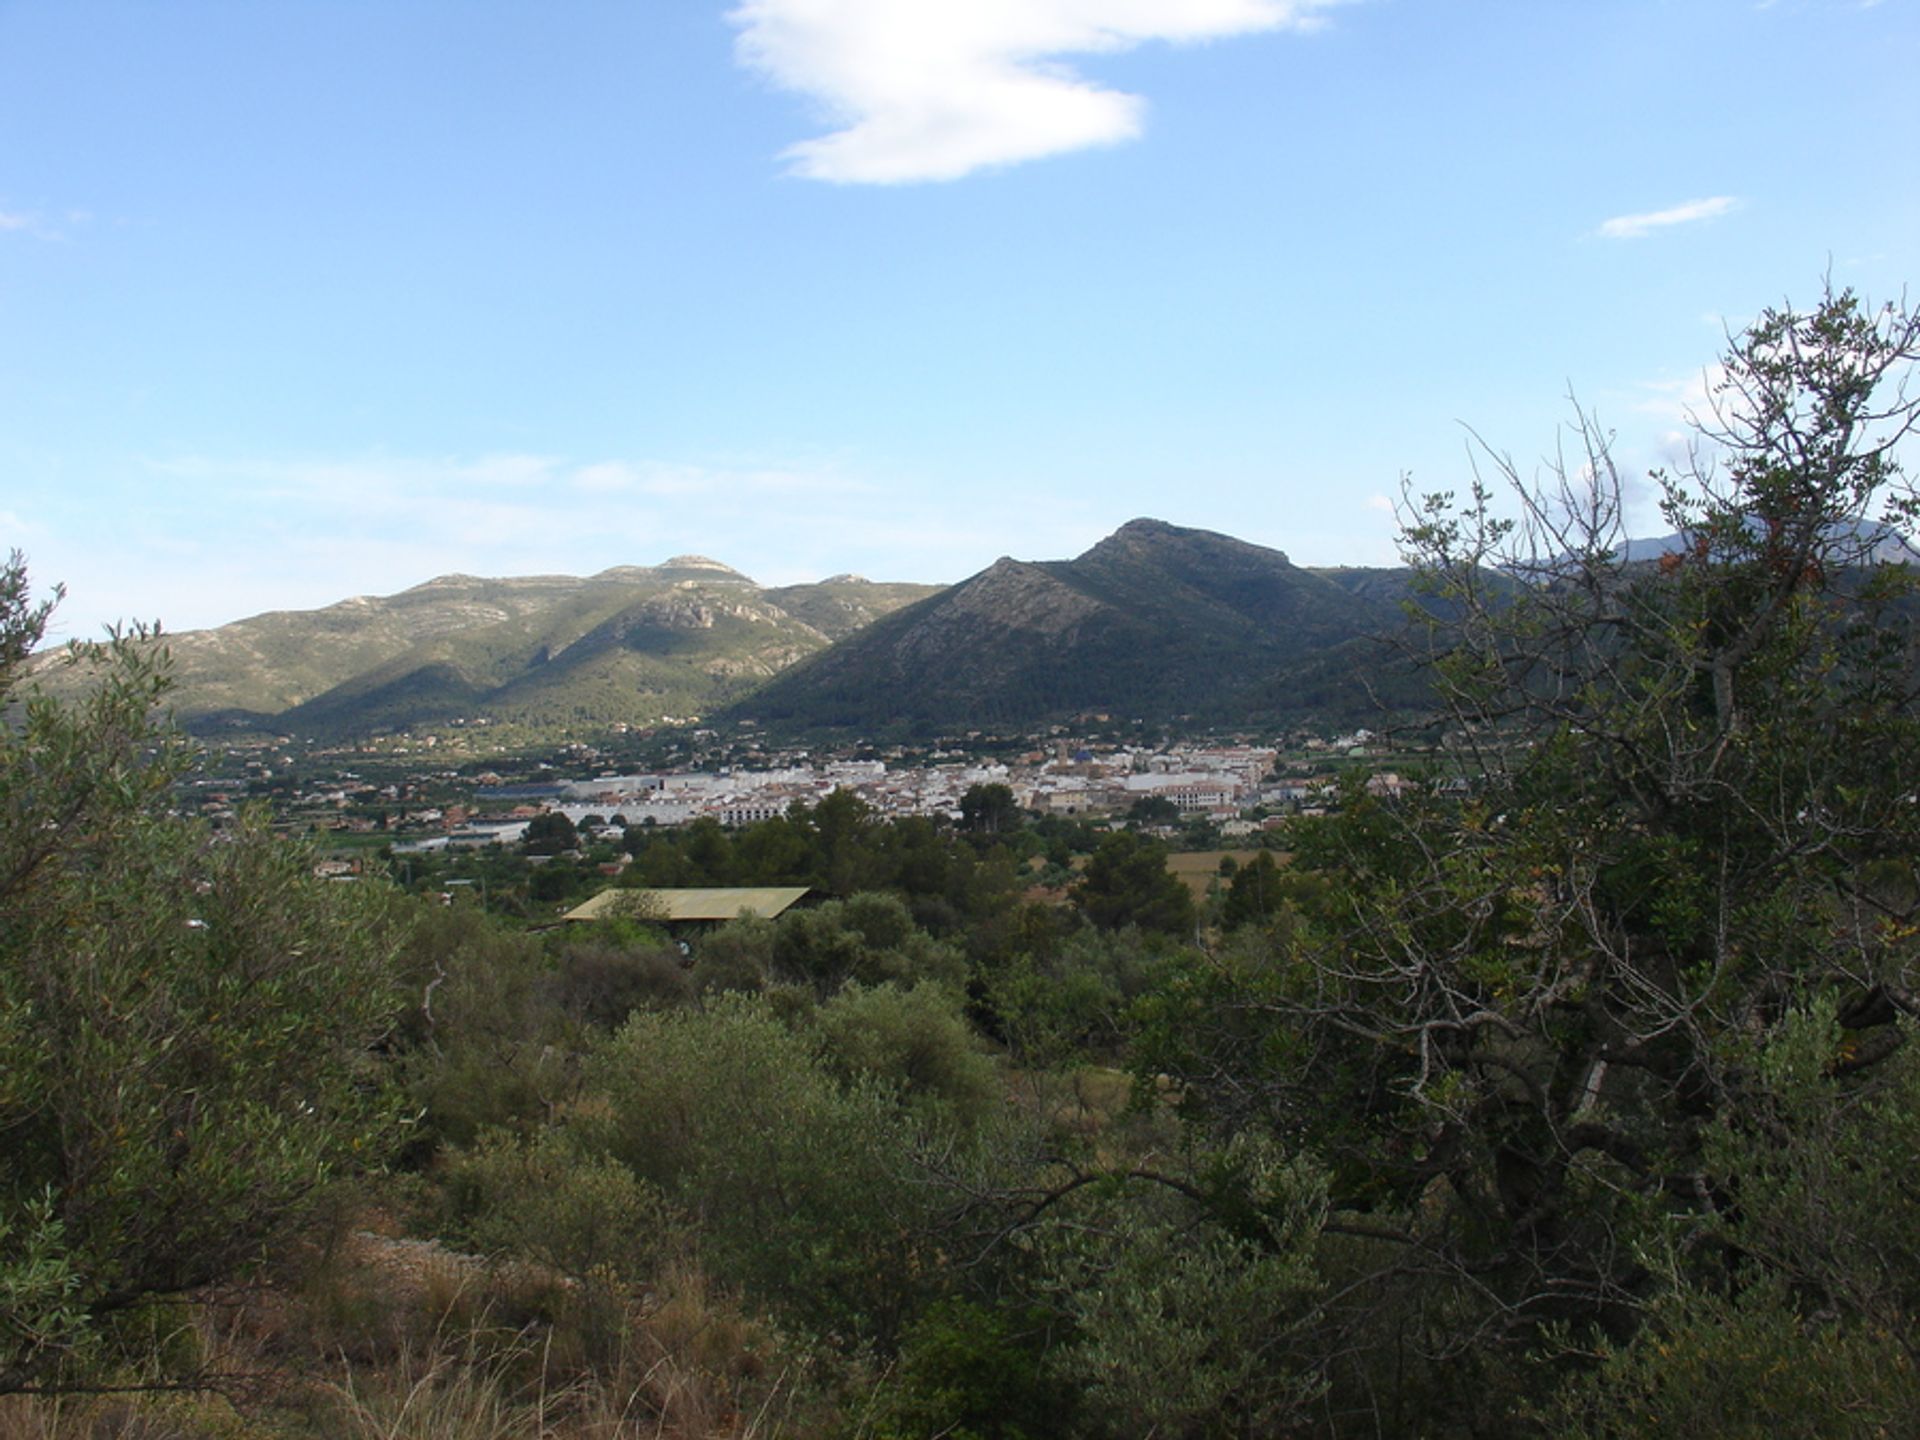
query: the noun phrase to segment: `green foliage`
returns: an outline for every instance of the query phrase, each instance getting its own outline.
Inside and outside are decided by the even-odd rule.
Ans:
[[[1566,1437],[1671,1434],[1712,1423],[1717,1434],[1817,1436],[1910,1434],[1920,1422],[1920,1376],[1911,1321],[1920,1305],[1920,1195],[1911,1158],[1920,1151],[1920,1060],[1909,1043],[1876,1060],[1874,1048],[1888,1033],[1843,1027],[1832,995],[1787,1019],[1742,1059],[1740,1100],[1717,1116],[1705,1143],[1706,1179],[1725,1204],[1680,1226],[1644,1327],[1628,1344],[1600,1346],[1598,1366],[1559,1395],[1550,1413]],[[1686,1262],[1687,1251],[1725,1257],[1717,1266]]]
[[[1621,490],[1598,426],[1583,422],[1572,461],[1544,488],[1513,480],[1514,521],[1478,486],[1463,508],[1431,496],[1404,540],[1434,602],[1422,613],[1452,761],[1472,777],[1465,799],[1412,789],[1391,801],[1346,784],[1337,814],[1294,827],[1285,919],[1266,963],[1243,950],[1169,966],[1136,1067],[1176,1077],[1188,1116],[1224,1133],[1256,1123],[1321,1157],[1335,1201],[1385,1244],[1375,1284],[1383,1313],[1406,1314],[1444,1272],[1452,1342],[1435,1333],[1427,1363],[1459,1357],[1452,1413],[1490,1418],[1464,1385],[1512,1384],[1546,1327],[1626,1336],[1660,1281],[1646,1261],[1666,1214],[1699,1219],[1715,1210],[1714,1165],[1752,1228],[1748,1258],[1815,1314],[1890,1315],[1903,1285],[1882,1277],[1871,1305],[1840,1257],[1886,1250],[1893,1221],[1848,1198],[1898,1184],[1844,1119],[1866,1114],[1886,1139],[1887,1115],[1823,1100],[1826,1130],[1796,1117],[1788,1092],[1757,1087],[1755,1053],[1793,1006],[1832,997],[1830,1049],[1864,1074],[1883,1069],[1911,1010],[1920,822],[1908,777],[1920,770],[1920,721],[1910,697],[1916,658],[1910,571],[1874,558],[1873,508],[1912,509],[1894,452],[1920,408],[1899,386],[1920,351],[1920,319],[1829,293],[1813,313],[1769,312],[1733,347],[1708,438],[1720,446],[1717,471],[1664,480],[1667,510],[1685,547],[1660,564],[1622,561]],[[1727,1236],[1689,1249],[1684,1293],[1717,1296]],[[1743,1163],[1715,1157],[1737,1132],[1757,1146]]]
[[[1179,822],[1182,814],[1174,801],[1162,795],[1149,794],[1138,797],[1130,804],[1126,813],[1126,819],[1134,824],[1171,825]]]
[[[36,895],[23,925],[8,927],[8,1000],[31,1010],[36,1031],[32,1052],[10,1055],[38,1097],[33,1112],[8,1118],[14,1184],[58,1189],[69,1242],[86,1260],[95,1307],[207,1282],[250,1256],[333,1168],[379,1157],[392,1116],[380,1099],[369,1046],[390,1026],[396,1008],[388,971],[392,929],[377,891],[313,881],[304,855],[259,827],[230,832],[218,842],[179,821],[151,820],[119,837],[131,850],[62,857],[78,864]]]
[[[1292,1337],[1313,1311],[1319,1286],[1314,1260],[1324,1202],[1323,1183],[1310,1166],[1286,1163],[1258,1144],[1243,1143],[1223,1159],[1236,1173],[1241,1224],[1230,1226],[1166,1198],[1118,1195],[1105,1203],[1104,1223],[1069,1237],[1060,1272],[1077,1339],[1062,1355],[1061,1364],[1081,1384],[1100,1433],[1117,1437],[1274,1435],[1303,1423],[1322,1388],[1311,1361],[1292,1350]]]
[[[1166,847],[1128,832],[1116,832],[1105,837],[1093,853],[1074,891],[1074,901],[1089,921],[1101,929],[1115,930],[1130,926],[1157,933],[1179,936],[1191,933],[1196,919],[1191,894],[1183,883],[1166,869]]]
[[[699,993],[732,991],[750,993],[764,989],[772,981],[776,938],[775,923],[756,916],[746,916],[725,924],[697,941],[691,977]]]
[[[30,691],[14,725],[0,731],[0,1144],[8,1160],[0,1174],[1,1391],[43,1377],[86,1321],[232,1276],[283,1233],[329,1176],[380,1161],[398,1132],[373,1046],[392,1028],[398,1009],[391,971],[398,930],[385,896],[368,886],[315,881],[307,853],[274,837],[257,816],[219,834],[166,814],[165,799],[185,752],[149,715],[166,688],[164,657],[139,633],[70,654],[92,676],[67,704]],[[45,614],[25,607],[17,560],[0,586],[7,654],[20,653]],[[0,701],[16,677],[0,670]]]
[[[906,989],[892,982],[869,988],[852,983],[820,1007],[815,1018],[828,1064],[847,1080],[864,1077],[895,1090],[907,1104],[932,1121],[969,1125],[982,1120],[1001,1103],[1002,1090],[991,1060],[981,1052],[954,993],[936,981],[921,981]]]
[[[0,570],[0,695],[10,690],[22,666],[43,638],[47,622],[65,591],[56,584],[52,596],[36,604],[32,598],[30,581],[22,552],[13,550]]]
[[[523,840],[523,848],[528,855],[553,856],[576,847],[578,841],[578,833],[572,821],[563,812],[551,811],[536,816],[529,822]]]
[[[598,876],[589,868],[584,868],[565,856],[557,856],[533,868],[528,878],[527,891],[528,900],[551,916],[555,907],[563,908],[567,903],[576,901],[597,886]]]
[[[675,1006],[690,1001],[695,992],[695,980],[678,949],[655,938],[635,943],[619,943],[615,936],[585,938],[561,947],[551,981],[551,991],[560,1008],[577,1021],[604,1030],[616,1029],[634,1010]]]
[[[985,1000],[999,1034],[1021,1063],[1051,1067],[1117,1057],[1132,1030],[1132,1005],[1151,989],[1155,973],[1164,964],[1163,945],[1138,930],[1098,931],[1084,928],[1065,940],[1022,954],[993,973],[987,980]]]
[[[963,793],[960,804],[963,828],[975,834],[994,835],[1018,829],[1022,816],[1011,788],[1001,783],[975,783]]]
[[[1759,1050],[1736,1104],[1719,1113],[1705,1140],[1705,1163],[1730,1200],[1713,1228],[1749,1260],[1787,1283],[1809,1309],[1840,1317],[1881,1335],[1904,1335],[1920,1308],[1920,1182],[1912,1158],[1920,1153],[1920,1055],[1892,1027],[1842,1027],[1836,998],[1828,994],[1785,1020]]]
[[[1802,1313],[1784,1285],[1763,1279],[1728,1293],[1684,1288],[1655,1303],[1642,1330],[1629,1345],[1600,1347],[1598,1368],[1573,1380],[1541,1414],[1558,1440],[1637,1440],[1691,1434],[1739,1440],[1848,1440],[1913,1434],[1920,1423],[1920,1382],[1907,1333],[1865,1329]]]
[[[836,791],[814,807],[798,806],[790,813],[730,833],[708,819],[675,829],[629,829],[625,841],[635,860],[618,882],[624,887],[652,888],[701,885],[803,884],[840,900],[882,890],[903,899],[914,922],[938,938],[966,931],[970,949],[978,957],[1004,946],[1003,928],[1015,894],[1028,881],[1007,844],[1019,845],[1019,832],[1003,837],[984,832],[960,837],[925,817],[897,817],[881,822],[852,791]]]
[[[960,1440],[1046,1440],[1075,1432],[1078,1391],[1049,1368],[1046,1355],[1061,1329],[1058,1319],[1039,1307],[986,1306],[965,1300],[944,1301],[906,1328],[898,1364],[882,1397],[881,1414],[872,1428],[877,1440],[916,1440],[934,1434]]]
[[[606,1112],[582,1123],[584,1133],[689,1214],[708,1268],[824,1336],[891,1336],[914,1305],[924,1255],[922,1225],[927,1198],[908,1169],[918,1132],[884,1087],[871,1082],[844,1083],[831,1073],[807,1038],[790,1029],[761,1001],[729,995],[704,1010],[639,1014],[590,1058],[588,1086],[604,1098]]]
[[[1232,929],[1248,924],[1263,925],[1270,923],[1281,913],[1285,900],[1281,871],[1270,851],[1263,850],[1244,866],[1238,868],[1231,877],[1222,909],[1222,921],[1225,928]]]
[[[577,1088],[577,1074],[566,1047],[573,1028],[565,1011],[554,1001],[555,979],[537,943],[526,935],[507,931],[475,906],[418,906],[402,957],[410,992],[417,1002],[411,1014],[402,1066],[410,1095],[423,1113],[417,1144],[425,1149],[442,1140],[471,1146],[488,1127],[531,1127],[546,1120]]]
[[[744,885],[783,885],[808,883],[811,878],[811,852],[805,830],[786,817],[775,817],[747,827],[734,840],[732,861],[736,883]]]
[[[844,896],[881,887],[886,881],[872,843],[874,823],[872,807],[852,791],[840,787],[822,799],[809,811],[798,811],[795,817],[808,829],[814,854],[814,885],[830,894]]]
[[[965,980],[965,958],[954,948],[932,939],[916,927],[905,904],[890,895],[867,893],[811,908],[788,911],[775,925],[772,959],[781,978],[812,986],[824,997],[851,981],[873,986],[891,980],[907,982],[926,979],[957,987]]]
[[[563,1129],[546,1129],[530,1137],[496,1131],[485,1134],[475,1148],[454,1157],[443,1179],[452,1234],[484,1252],[531,1260],[577,1282],[612,1284],[645,1280],[654,1274],[672,1246],[674,1222],[658,1189],[636,1178],[631,1170],[611,1158],[584,1153]]]
[[[56,1214],[55,1196],[50,1190],[36,1200],[13,1198],[0,1218],[0,1355],[6,1355],[11,1371],[20,1376],[34,1376],[47,1361],[57,1359],[84,1337],[89,1318],[78,1296],[83,1283],[65,1242],[64,1226]]]

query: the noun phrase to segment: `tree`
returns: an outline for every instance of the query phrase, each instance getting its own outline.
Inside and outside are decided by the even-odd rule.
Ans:
[[[1181,813],[1176,803],[1166,795],[1148,794],[1139,797],[1132,802],[1126,814],[1127,820],[1135,824],[1160,825],[1170,825],[1179,821]]]
[[[738,835],[733,844],[733,863],[739,883],[753,885],[802,883],[807,879],[811,855],[806,834],[786,816],[777,816],[748,827]]]
[[[962,795],[960,803],[963,828],[974,834],[994,835],[1009,832],[1017,828],[1020,822],[1021,812],[1010,787],[999,783],[978,783],[969,787]]]
[[[566,901],[580,894],[594,882],[593,871],[584,870],[571,859],[563,855],[548,857],[529,877],[527,893],[531,901],[545,905]]]
[[[807,828],[814,855],[813,884],[831,894],[845,897],[861,890],[877,888],[879,867],[872,849],[873,808],[850,789],[836,788],[809,810],[797,804],[790,817]]]
[[[0,705],[15,704],[13,721],[0,730],[0,1268],[0,1391],[65,1383],[77,1348],[111,1316],[229,1277],[293,1223],[329,1176],[377,1158],[396,1131],[371,1047],[398,1014],[389,968],[398,927],[378,891],[313,879],[309,857],[252,817],[221,835],[168,814],[168,794],[188,756],[181,740],[151,717],[166,688],[165,656],[142,629],[69,650],[66,662],[91,672],[85,693],[64,703],[22,683],[21,664],[42,632],[48,607],[28,605],[25,569],[16,554],[0,574]]]
[[[1247,864],[1234,871],[1229,881],[1223,909],[1223,924],[1228,930],[1247,924],[1263,924],[1278,913],[1284,901],[1284,886],[1281,872],[1270,851],[1262,850]]]
[[[561,811],[549,811],[536,816],[529,822],[523,838],[523,849],[527,855],[554,856],[575,848],[578,843],[578,832],[572,820]]]
[[[1637,1437],[1699,1432],[1817,1437],[1913,1433],[1920,1424],[1920,1379],[1910,1318],[1920,1300],[1920,1195],[1913,1184],[1911,1157],[1920,1141],[1920,1055],[1909,1045],[1866,1068],[1844,1064],[1849,1043],[1831,995],[1791,1014],[1744,1055],[1752,1078],[1739,1107],[1718,1116],[1706,1132],[1704,1173],[1713,1191],[1733,1199],[1671,1235],[1652,1252],[1663,1282],[1632,1342],[1596,1346],[1598,1365],[1571,1384],[1552,1407],[1563,1436]],[[1688,1264],[1685,1248],[1708,1248],[1717,1265]]]
[[[771,961],[778,976],[791,983],[811,985],[824,999],[850,981],[873,986],[889,981],[933,980],[957,988],[965,981],[966,961],[956,948],[933,939],[915,926],[909,910],[899,899],[889,894],[869,892],[811,907],[789,910],[775,925]]]
[[[1677,546],[1654,560],[1629,550],[1606,433],[1582,416],[1572,456],[1531,485],[1506,458],[1491,457],[1515,510],[1503,518],[1492,487],[1419,501],[1403,543],[1426,588],[1424,643],[1454,760],[1473,777],[1470,799],[1411,793],[1390,805],[1349,787],[1337,816],[1301,823],[1294,836],[1301,916],[1269,968],[1185,972],[1189,992],[1167,994],[1152,1061],[1187,1079],[1190,1108],[1220,1124],[1263,1123],[1320,1152],[1332,1168],[1342,1225],[1396,1257],[1370,1284],[1391,1290],[1450,1276],[1444,1322],[1416,1335],[1416,1350],[1452,1362],[1460,1413],[1504,1414],[1500,1386],[1550,1323],[1626,1335],[1661,1280],[1644,1262],[1655,1214],[1704,1219],[1734,1198],[1714,1188],[1701,1136],[1758,1096],[1751,1048],[1793,1008],[1827,996],[1843,1038],[1837,1064],[1871,1070],[1920,1018],[1920,823],[1911,783],[1920,766],[1912,571],[1884,560],[1886,535],[1916,512],[1895,454],[1920,412],[1907,384],[1920,353],[1920,316],[1829,291],[1813,311],[1769,310],[1729,349],[1691,466],[1657,478]]]
[[[696,878],[692,883],[700,885],[723,886],[731,882],[734,863],[733,842],[718,821],[709,816],[700,816],[686,827],[679,838],[679,847],[691,867]]]
[[[1130,925],[1171,935],[1190,934],[1194,923],[1194,906],[1189,889],[1166,869],[1166,847],[1129,832],[1114,832],[1100,842],[1073,891],[1075,902],[1094,925],[1104,929],[1118,929]]]

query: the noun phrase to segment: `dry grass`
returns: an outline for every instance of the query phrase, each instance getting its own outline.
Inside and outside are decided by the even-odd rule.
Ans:
[[[555,1334],[469,1332],[440,1338],[419,1352],[406,1351],[385,1366],[346,1370],[330,1389],[315,1431],[327,1440],[612,1440],[618,1437],[652,1437],[656,1440],[769,1440],[783,1432],[779,1422],[790,1399],[780,1379],[748,1389],[686,1352],[677,1342],[647,1327],[635,1329],[613,1363],[589,1369],[567,1363],[556,1351]],[[739,1363],[737,1316],[698,1328],[701,1353],[727,1368],[757,1374],[757,1365]]]
[[[1258,849],[1237,849],[1182,852],[1174,852],[1167,857],[1167,869],[1189,887],[1196,901],[1204,900],[1210,883],[1219,878],[1219,867],[1223,858],[1232,857],[1237,865],[1244,866],[1264,852]],[[1275,853],[1274,858],[1283,865],[1288,857]]]
[[[180,1393],[0,1397],[0,1440],[617,1440],[764,1440],[819,1432],[827,1418],[803,1401],[809,1359],[715,1288],[691,1259],[676,1260],[647,1288],[572,1284],[528,1266],[499,1266],[431,1244],[362,1233],[320,1239],[270,1284],[196,1299],[171,1350],[190,1357],[208,1388]]]

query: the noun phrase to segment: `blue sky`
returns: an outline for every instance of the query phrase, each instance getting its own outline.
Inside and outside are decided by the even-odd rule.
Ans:
[[[66,582],[62,635],[137,616],[180,629],[406,587],[441,573],[579,573],[699,551],[774,584],[852,570],[878,579],[957,580],[995,559],[1070,556],[1137,514],[1227,531],[1313,563],[1387,563],[1400,475],[1429,490],[1467,482],[1466,424],[1527,463],[1552,447],[1570,388],[1615,431],[1628,469],[1657,462],[1725,334],[1767,304],[1813,298],[1824,272],[1879,299],[1920,278],[1911,78],[1920,43],[1913,0],[1472,0],[293,0],[0,0],[0,545],[26,550],[37,583]]]

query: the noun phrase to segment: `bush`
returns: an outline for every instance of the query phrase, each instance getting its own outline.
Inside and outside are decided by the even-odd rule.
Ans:
[[[1084,1387],[1085,1404],[1104,1435],[1145,1439],[1167,1435],[1274,1435],[1292,1432],[1304,1422],[1323,1385],[1296,1338],[1318,1302],[1315,1253],[1325,1201],[1324,1182],[1307,1164],[1281,1162],[1267,1146],[1246,1143],[1220,1159],[1242,1193],[1207,1217],[1166,1196],[1134,1196],[1128,1204],[1097,1197],[1091,1223],[1065,1230],[1058,1265],[1077,1340],[1060,1355],[1061,1370]]]
[[[699,993],[734,991],[753,993],[766,988],[773,972],[776,928],[772,922],[750,915],[728,923],[696,942],[692,979]]]
[[[869,989],[856,983],[848,986],[819,1009],[816,1019],[829,1065],[848,1080],[866,1077],[896,1091],[906,1103],[933,1120],[970,1125],[987,1116],[1002,1096],[994,1065],[980,1050],[952,992],[925,980],[907,990],[890,983]]]
[[[1158,952],[1166,944],[1135,930],[1109,932],[1085,929],[1052,946],[1050,954],[1023,956],[996,973],[986,985],[986,999],[999,1033],[1022,1063],[1035,1066],[1059,1066],[1101,1057],[1117,1057],[1132,1026],[1131,1009],[1167,964]]]
[[[276,837],[257,814],[218,835],[167,813],[168,790],[187,757],[182,743],[150,718],[166,687],[164,657],[138,635],[75,651],[75,662],[92,666],[89,689],[71,704],[28,693],[15,724],[0,729],[0,1138],[0,1391],[45,1381],[88,1327],[150,1301],[229,1278],[290,1229],[329,1175],[380,1161],[398,1134],[398,1113],[375,1050],[399,1014],[393,963],[399,932],[387,894],[368,885],[316,881],[307,852]],[[0,703],[10,698],[17,661],[37,638],[47,611],[29,606],[18,556],[0,571]]]
[[[564,1131],[548,1129],[531,1138],[494,1130],[449,1164],[444,1183],[451,1234],[482,1251],[535,1262],[571,1280],[605,1285],[644,1280],[655,1274],[671,1248],[674,1224],[660,1191],[611,1158],[584,1153]]]
[[[411,1044],[403,1060],[410,1095],[423,1112],[415,1149],[424,1153],[442,1140],[470,1146],[487,1127],[524,1127],[544,1121],[577,1090],[576,1026],[553,999],[553,978],[538,945],[528,936],[507,931],[476,908],[419,905],[404,956],[409,985],[419,1000],[407,1027]]]
[[[583,1134],[660,1190],[691,1217],[707,1268],[825,1336],[891,1335],[906,1313],[926,1262],[919,1225],[926,1201],[908,1171],[917,1133],[883,1088],[869,1082],[842,1083],[831,1074],[810,1042],[781,1023],[765,1001],[728,995],[707,1010],[638,1014],[591,1058],[587,1079],[607,1108],[582,1123]]]
[[[985,1306],[967,1301],[942,1302],[908,1328],[890,1388],[884,1392],[875,1431],[878,1440],[909,1440],[938,1435],[960,1440],[1047,1440],[1073,1432],[1078,1392],[1047,1368],[1046,1353],[1063,1327],[1059,1319],[1036,1307]]]
[[[851,980],[872,986],[888,981],[936,980],[956,987],[965,981],[966,965],[961,952],[918,931],[905,904],[891,895],[867,893],[824,904],[813,909],[789,911],[776,925],[773,960],[782,977],[812,986],[824,997]]]
[[[1920,1423],[1920,1391],[1905,1336],[1803,1316],[1783,1287],[1765,1280],[1727,1295],[1689,1289],[1669,1295],[1651,1309],[1648,1326],[1628,1346],[1601,1345],[1598,1368],[1570,1382],[1544,1414],[1559,1440],[1648,1440],[1687,1433],[1745,1440],[1850,1440],[1854,1437],[1914,1434]]]
[[[591,941],[565,946],[550,985],[556,1002],[573,1020],[604,1030],[617,1029],[635,1010],[676,1006],[688,1002],[695,992],[694,981],[677,949],[660,946],[625,946]]]

